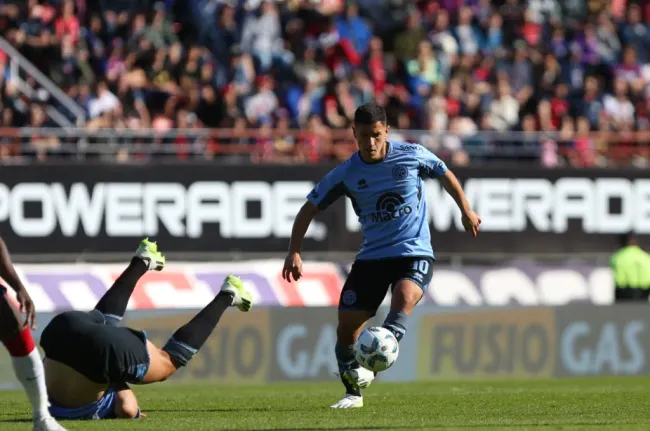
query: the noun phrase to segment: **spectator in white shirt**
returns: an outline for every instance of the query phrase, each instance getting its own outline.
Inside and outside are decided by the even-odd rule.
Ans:
[[[634,119],[635,109],[628,96],[628,84],[625,78],[620,77],[615,79],[614,84],[614,95],[609,94],[604,97],[604,109],[607,119],[616,130],[630,130],[634,123]]]
[[[89,102],[89,113],[91,119],[100,116],[105,113],[117,110],[120,106],[119,100],[108,88],[107,84],[103,81],[102,81],[97,84],[95,95],[97,97]]]
[[[244,107],[246,116],[250,122],[254,124],[271,117],[272,113],[278,108],[279,104],[278,98],[273,91],[274,82],[269,76],[260,76],[257,78],[258,84],[258,88],[257,92],[246,100]]]
[[[275,58],[281,56],[283,52],[282,28],[279,14],[276,6],[269,1],[264,1],[257,12],[250,15],[246,18],[243,29],[241,45],[244,51],[253,54],[260,62],[263,71],[268,71],[271,67]]]
[[[517,124],[519,116],[519,104],[516,98],[512,94],[512,90],[509,84],[506,80],[500,80],[498,84],[498,97],[492,101],[490,108],[490,123],[492,128],[497,131],[506,131],[511,129]]]

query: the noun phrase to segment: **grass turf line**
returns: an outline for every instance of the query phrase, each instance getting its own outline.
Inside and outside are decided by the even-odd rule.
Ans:
[[[650,430],[650,378],[631,378],[613,377],[563,380],[466,382],[433,382],[406,384],[379,383],[365,391],[365,408],[353,410],[335,410],[327,408],[343,394],[340,385],[331,383],[300,383],[259,386],[183,386],[164,384],[134,388],[142,409],[150,417],[140,421],[107,421],[61,422],[70,430],[285,430],[490,430]],[[19,392],[0,392],[0,430],[31,430],[30,413],[25,395]]]

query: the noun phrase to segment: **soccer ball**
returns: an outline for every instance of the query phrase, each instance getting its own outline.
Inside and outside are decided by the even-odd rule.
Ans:
[[[386,370],[393,365],[397,358],[399,353],[399,345],[397,340],[393,333],[382,327],[371,327],[364,330],[359,337],[354,345],[355,357],[359,364],[368,370],[377,372]]]

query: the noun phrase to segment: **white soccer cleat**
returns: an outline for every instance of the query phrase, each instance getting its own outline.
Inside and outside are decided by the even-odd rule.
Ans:
[[[363,407],[363,396],[357,396],[349,394],[346,394],[343,398],[336,403],[330,406],[330,408],[343,409],[355,408],[359,408]]]
[[[222,284],[221,291],[229,293],[233,295],[233,301],[231,305],[237,307],[241,311],[248,312],[252,306],[252,295],[244,287],[241,279],[233,275],[229,275]]]
[[[67,431],[65,428],[58,424],[56,420],[51,417],[46,418],[36,421],[34,421],[34,426],[33,431]]]
[[[343,377],[351,384],[355,387],[362,389],[367,388],[372,382],[375,378],[375,373],[362,367],[358,367],[350,370],[345,371]]]
[[[153,271],[160,271],[164,268],[165,262],[165,257],[158,250],[156,242],[149,241],[146,237],[140,244],[136,251],[135,256],[139,258],[147,264],[148,270]]]

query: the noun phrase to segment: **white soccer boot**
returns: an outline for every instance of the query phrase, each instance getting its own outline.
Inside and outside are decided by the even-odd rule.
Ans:
[[[372,383],[375,378],[375,373],[362,367],[351,369],[344,372],[343,377],[345,379],[353,386],[362,389],[367,388]]]
[[[233,301],[231,306],[237,307],[240,311],[248,312],[252,306],[252,295],[244,287],[241,279],[233,275],[228,275],[222,284],[221,291],[229,293],[233,295]]]
[[[330,408],[343,409],[355,408],[359,408],[363,407],[363,396],[357,396],[349,394],[346,394],[344,397],[334,404],[330,406]]]
[[[146,237],[140,244],[136,251],[135,256],[143,260],[147,264],[148,270],[153,271],[160,271],[164,268],[165,262],[165,257],[158,250],[156,242],[149,241]]]
[[[56,422],[55,418],[49,417],[47,418],[41,419],[37,421],[34,421],[34,426],[33,431],[68,431]]]

